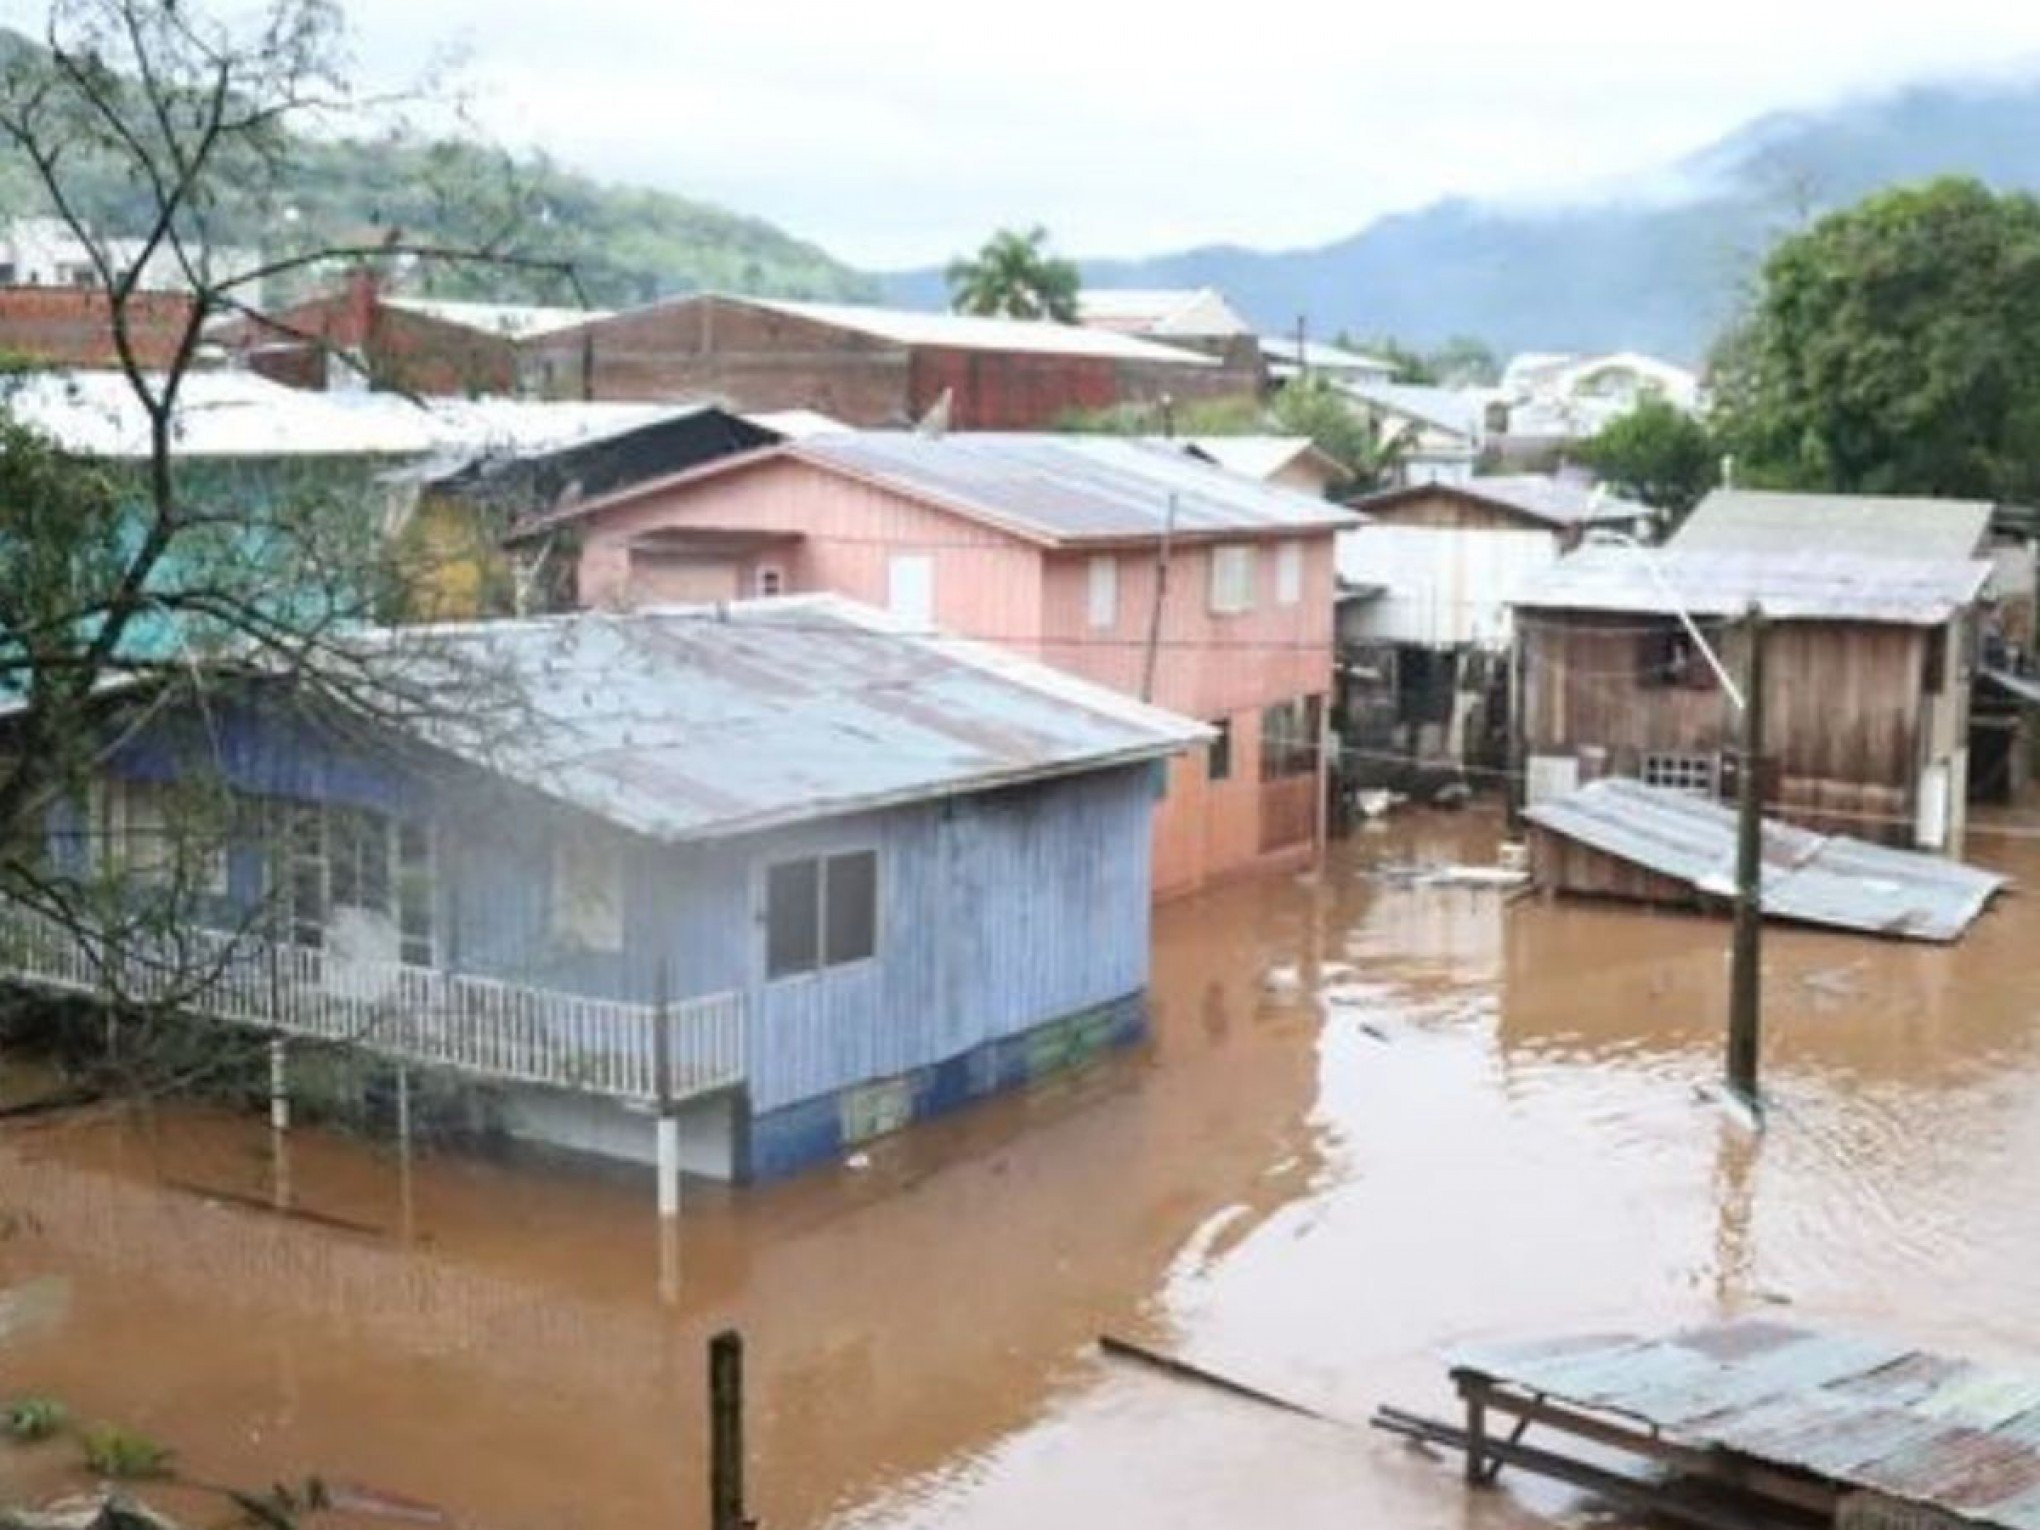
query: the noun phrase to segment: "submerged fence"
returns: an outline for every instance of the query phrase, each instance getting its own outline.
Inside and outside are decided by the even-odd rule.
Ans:
[[[317,948],[195,927],[130,936],[115,945],[15,901],[0,900],[0,974],[31,986],[150,1005],[501,1081],[551,1086],[629,1100],[679,1099],[736,1086],[745,1080],[744,995],[733,992],[655,1005],[610,1000],[402,963],[355,960]]]

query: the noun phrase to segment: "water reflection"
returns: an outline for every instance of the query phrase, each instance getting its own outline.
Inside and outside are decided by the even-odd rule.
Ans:
[[[311,1469],[445,1505],[473,1526],[699,1524],[705,1337],[732,1324],[748,1336],[755,1510],[770,1524],[1239,1523],[1515,1526],[1569,1510],[1564,1495],[1525,1487],[1467,1496],[1451,1472],[1362,1431],[1310,1424],[1099,1360],[1090,1342],[1102,1330],[1150,1340],[1354,1422],[1380,1400],[1438,1401],[1438,1348],[1471,1336],[1679,1321],[1764,1305],[2003,1357],[2040,1336],[2040,1284],[2017,1278],[2040,1250],[2040,1036],[2023,977],[2040,914],[2012,902],[1952,951],[1779,931],[1766,944],[1767,1079],[1778,1107],[1762,1139],[1743,1133],[1703,1097],[1719,1068],[1728,926],[1717,921],[1410,883],[1409,864],[1490,860],[1495,820],[1424,816],[1346,844],[1319,876],[1235,886],[1165,910],[1158,920],[1154,1039],[1146,1049],[880,1144],[868,1164],[741,1196],[692,1191],[678,1241],[660,1239],[648,1186],[430,1156],[304,1130],[289,1141],[287,1216],[263,1208],[282,1184],[263,1123],[202,1108],[0,1135],[0,1207],[25,1214],[0,1247],[0,1287],[48,1276],[68,1282],[66,1315],[8,1342],[8,1380],[170,1437],[208,1475],[263,1481]]]

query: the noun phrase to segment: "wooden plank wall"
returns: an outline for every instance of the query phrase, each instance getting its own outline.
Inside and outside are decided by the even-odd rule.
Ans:
[[[1767,639],[1767,755],[1776,784],[1770,805],[1776,813],[1812,827],[1898,842],[1908,841],[1923,749],[1925,630],[1873,624],[1782,622],[1770,626]],[[1605,773],[1637,776],[1646,753],[1716,754],[1734,749],[1739,725],[1724,692],[1717,685],[1645,684],[1648,645],[1638,618],[1540,611],[1522,620],[1524,734],[1529,754],[1573,754],[1590,745],[1606,749]],[[1732,629],[1710,633],[1732,674],[1744,664],[1744,639]]]

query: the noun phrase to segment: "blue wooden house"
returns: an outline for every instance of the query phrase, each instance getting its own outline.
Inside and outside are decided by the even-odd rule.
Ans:
[[[936,1110],[1019,1082],[1141,1030],[1149,963],[1150,825],[1161,760],[1206,738],[1204,727],[1005,653],[915,631],[833,596],[386,632],[366,641],[402,703],[374,717],[309,704],[258,679],[126,720],[92,801],[53,814],[54,862],[81,878],[115,865],[141,893],[173,877],[185,899],[174,932],[180,952],[216,952],[216,976],[187,1006],[220,1022],[321,1039],[480,1081],[512,1134],[614,1158],[652,1160],[655,1113],[677,1118],[681,1158],[691,1172],[739,1180],[784,1174]],[[12,906],[0,957],[28,984],[149,993],[148,935],[110,964],[106,953]]]

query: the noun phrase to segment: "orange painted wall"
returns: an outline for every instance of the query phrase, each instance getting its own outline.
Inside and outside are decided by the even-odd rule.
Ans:
[[[659,598],[657,585],[632,589],[628,542],[646,531],[677,526],[800,532],[800,543],[742,560],[741,586],[747,588],[759,562],[782,567],[786,593],[831,591],[884,608],[888,600],[888,561],[897,553],[923,553],[933,559],[936,625],[946,630],[1010,647],[1130,695],[1142,694],[1149,625],[1159,579],[1153,548],[1114,552],[1116,595],[1109,623],[1091,623],[1091,553],[1053,551],[886,490],[794,460],[776,460],[747,470],[717,474],[630,501],[583,524],[579,578],[583,604],[613,606]],[[1161,706],[1210,722],[1232,721],[1231,779],[1211,783],[1203,750],[1171,762],[1169,792],[1157,808],[1154,875],[1158,896],[1169,896],[1260,867],[1308,859],[1316,844],[1266,854],[1262,848],[1261,709],[1300,696],[1326,697],[1331,683],[1334,567],[1332,535],[1328,531],[1299,540],[1300,578],[1294,602],[1280,601],[1277,541],[1257,542],[1253,608],[1232,616],[1211,612],[1211,547],[1179,544],[1170,557],[1152,699]]]

